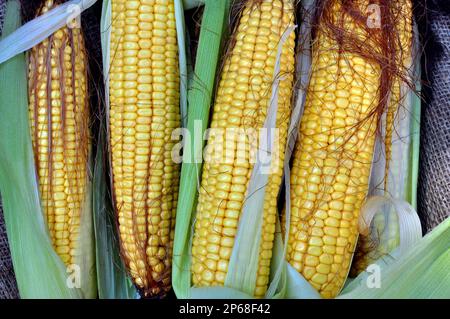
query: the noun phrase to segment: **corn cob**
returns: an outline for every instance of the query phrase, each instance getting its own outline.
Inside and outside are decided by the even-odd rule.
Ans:
[[[31,50],[29,66],[29,114],[35,161],[44,216],[54,248],[66,265],[75,263],[81,214],[86,200],[88,177],[88,156],[90,147],[87,61],[83,37],[80,29],[63,27]],[[47,0],[37,14],[43,14],[57,4],[57,1]]]
[[[339,293],[347,276],[358,236],[357,224],[361,207],[367,194],[376,133],[379,119],[376,110],[380,102],[380,85],[383,71],[379,63],[355,52],[340,47],[341,41],[330,35],[331,31],[319,20],[313,52],[312,73],[305,108],[300,127],[299,142],[296,146],[291,175],[291,220],[287,256],[289,263],[296,269],[326,298],[334,297]],[[334,26],[342,28],[370,47],[379,54],[382,50],[367,33],[365,25],[358,23],[340,1],[335,1],[330,9]],[[356,9],[366,14],[370,1],[360,0],[355,2]],[[409,0],[401,3],[410,9]],[[404,28],[399,32],[408,32]]]
[[[294,24],[294,9],[292,0],[274,0],[254,1],[250,0],[245,3],[235,34],[235,43],[225,61],[216,99],[211,127],[225,133],[225,129],[236,128],[245,130],[262,128],[267,114],[272,82],[275,76],[274,71],[277,48],[282,35],[287,27]],[[205,152],[208,156],[216,149],[220,155],[226,153],[225,162],[215,159],[205,160],[198,202],[192,250],[192,281],[195,286],[222,286],[224,283],[242,209],[250,176],[252,171],[251,150],[255,143],[250,133],[241,144],[235,145],[233,141],[226,141],[215,135],[210,137]],[[282,168],[290,111],[294,64],[294,53],[295,37],[293,32],[284,45],[281,58],[281,73],[286,77],[280,84],[277,124],[279,131],[279,146],[280,154],[272,154],[272,173],[269,177],[264,203],[262,238],[259,256],[259,267],[254,295],[258,297],[264,296],[268,284],[277,210],[277,198],[282,176]],[[241,149],[242,144],[246,145]]]
[[[408,174],[405,174],[405,160],[404,155],[408,156],[408,152],[399,152],[393,149],[393,144],[408,143],[408,139],[402,141],[409,136],[409,126],[403,125],[397,125],[407,111],[398,112],[405,100],[405,96],[402,93],[402,87],[410,80],[406,78],[404,79],[396,75],[394,81],[389,99],[389,103],[386,115],[386,123],[384,143],[385,147],[385,156],[384,193],[395,199],[406,199],[406,190],[403,186],[407,185]],[[351,277],[355,277],[361,272],[365,270],[368,266],[380,258],[392,252],[400,244],[399,223],[395,208],[391,206],[389,207],[384,207],[384,211],[376,214],[370,229],[370,234],[361,236],[359,238],[350,274]],[[396,61],[402,64],[402,69],[409,70],[412,60],[412,9],[410,1],[404,4],[399,2],[394,5],[394,10],[403,17],[396,22],[399,24],[399,29],[404,32],[399,33],[402,50],[396,50]],[[403,131],[398,131],[402,129],[397,126],[403,127]],[[377,189],[373,192],[380,193]]]
[[[176,206],[178,195],[178,185],[179,167],[172,160],[171,153],[176,141],[171,140],[172,131],[180,126],[178,49],[177,44],[174,7],[174,0],[133,1],[112,0],[111,64],[110,77],[110,142],[112,153],[113,188],[118,219],[122,253],[134,283],[145,297],[162,297],[170,290],[171,262]]]

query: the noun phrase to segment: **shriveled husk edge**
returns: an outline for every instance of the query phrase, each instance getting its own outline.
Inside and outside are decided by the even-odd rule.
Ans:
[[[115,225],[114,212],[109,202],[109,197],[107,189],[107,183],[108,179],[105,173],[106,154],[104,150],[106,147],[106,130],[101,127],[94,171],[93,188],[93,211],[96,246],[96,255],[97,275],[98,295],[100,299],[133,299],[136,295],[136,290],[127,276],[125,268],[119,254],[118,239]]]
[[[85,201],[80,214],[80,224],[76,256],[74,265],[69,265],[67,272],[78,271],[72,266],[79,267],[81,290],[83,293],[83,298],[88,298],[92,299],[97,297],[96,269],[95,250],[95,243],[93,217],[93,204],[92,200],[93,196],[92,192],[93,188],[92,174],[89,174],[86,188]],[[92,172],[93,160],[92,151],[90,150],[91,156],[88,157],[89,163],[89,172]]]
[[[74,14],[79,12],[80,13],[93,5],[98,0],[71,0],[60,5],[56,8],[45,13],[39,16],[25,24],[8,37],[4,37],[0,44],[0,64],[18,54],[26,51],[45,40],[52,34],[62,27],[65,26],[70,18],[74,18]],[[73,9],[77,7],[77,11]]]
[[[12,58],[0,65],[0,101],[0,111],[5,122],[0,128],[0,134],[4,137],[0,143],[0,185],[4,206],[4,212],[12,259],[21,298],[91,298],[97,295],[95,280],[95,265],[92,256],[93,242],[90,209],[90,186],[88,192],[80,228],[79,254],[83,255],[74,267],[66,267],[60,258],[53,249],[44,219],[39,197],[39,191],[32,147],[28,114],[27,65],[23,47],[17,46],[16,51],[9,53]],[[5,43],[3,39],[20,34],[30,26],[28,25],[11,35],[21,25],[20,16],[20,3],[16,0],[8,2],[4,33],[0,46]],[[40,30],[51,29],[57,23],[55,18],[41,22],[29,22]],[[37,44],[44,39],[36,31],[28,33],[25,39],[19,42]]]
[[[104,184],[101,188],[96,189],[99,198],[107,199],[108,204],[98,205],[95,214],[96,226],[97,256],[99,279],[99,298],[116,298],[125,299],[138,298],[139,295],[129,276],[125,265],[120,254],[120,239],[118,234],[117,219],[111,197],[106,195],[106,183],[112,183],[111,148],[109,141],[109,110],[110,106],[109,89],[109,76],[111,53],[110,43],[112,18],[112,6],[110,0],[104,0],[102,9],[101,26],[101,34],[105,96],[105,111],[101,123],[100,137],[99,154],[96,163],[96,175],[98,179],[98,184]],[[186,30],[184,18],[183,0],[174,0],[175,15],[177,35],[180,83],[180,110],[183,128],[187,122],[187,116],[188,72],[186,48]],[[105,173],[109,171],[109,179]],[[106,162],[109,166],[105,167]]]

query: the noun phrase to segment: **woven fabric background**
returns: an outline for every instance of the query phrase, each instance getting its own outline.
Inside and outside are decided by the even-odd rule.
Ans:
[[[0,299],[14,299],[19,297],[18,291],[15,279],[14,274],[12,263],[9,250],[8,241],[5,228],[2,209],[0,203]]]
[[[421,31],[421,36],[425,45],[423,62],[424,68],[424,94],[425,102],[422,107],[421,140],[418,197],[418,211],[421,219],[424,232],[428,232],[449,216],[450,212],[450,2],[446,0],[428,0],[423,3],[419,15],[419,23]]]
[[[6,0],[0,0],[0,35],[3,27],[3,25],[4,19],[6,11]]]
[[[0,198],[0,299],[11,299],[19,297],[13,270],[9,249],[8,241],[6,233],[1,202]],[[4,19],[6,11],[6,0],[0,0],[0,35],[2,32]]]

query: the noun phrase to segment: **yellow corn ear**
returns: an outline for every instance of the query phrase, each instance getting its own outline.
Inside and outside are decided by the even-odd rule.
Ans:
[[[258,138],[249,131],[258,134],[266,119],[273,81],[277,49],[282,35],[288,27],[294,24],[294,6],[291,0],[270,0],[256,1],[250,0],[245,3],[234,37],[235,43],[226,57],[218,88],[211,126],[218,134],[212,134],[208,140],[196,215],[192,252],[192,279],[194,286],[222,286],[225,280],[243,205],[253,165],[252,161]],[[263,297],[266,291],[268,282],[277,214],[277,198],[282,178],[282,169],[290,112],[293,78],[295,36],[293,32],[284,45],[281,58],[281,74],[286,77],[280,82],[278,110],[276,124],[279,130],[277,154],[272,154],[272,165],[264,202],[263,224],[255,296]],[[227,129],[239,129],[239,141],[227,138]]]
[[[90,145],[87,61],[83,37],[80,29],[63,27],[41,43],[32,48],[29,57],[29,114],[35,161],[44,216],[54,248],[66,265],[75,263],[81,215],[86,199],[89,166],[88,162]],[[43,14],[55,5],[54,0],[47,0],[37,14]]]
[[[179,91],[179,68],[174,6],[174,0],[135,1],[112,0],[111,64],[110,75],[110,112],[109,116],[114,198],[118,219],[122,253],[134,283],[145,297],[162,297],[170,290],[171,262],[176,206],[178,196],[179,166],[172,161],[171,153],[176,141],[171,139],[172,131],[180,126]]]
[[[319,19],[313,51],[312,72],[306,99],[304,114],[301,121],[299,138],[294,153],[293,167],[291,174],[291,220],[287,256],[289,263],[296,269],[326,298],[334,297],[339,293],[347,277],[358,236],[358,220],[361,207],[367,194],[378,120],[377,114],[374,110],[380,102],[379,88],[382,71],[380,65],[359,54],[340,47],[340,42],[330,35],[330,30]],[[341,27],[369,45],[374,45],[368,36],[365,27],[355,21],[348,11],[344,10],[340,1],[336,1],[332,8],[333,22],[339,21]],[[361,0],[354,2],[360,12],[368,12],[369,0]],[[410,1],[401,1],[406,13],[410,13],[411,5]],[[380,52],[382,48],[374,47],[374,52]],[[408,32],[404,28],[400,28],[400,32]]]
[[[392,150],[393,138],[393,134],[396,129],[393,123],[397,123],[400,119],[396,119],[398,109],[401,108],[405,98],[402,91],[402,86],[406,87],[409,81],[407,72],[401,72],[410,68],[412,61],[412,41],[413,37],[412,8],[410,0],[403,3],[401,1],[394,4],[394,10],[400,14],[401,18],[397,20],[401,47],[402,50],[396,50],[396,60],[401,66],[399,70],[401,74],[396,74],[389,98],[389,102],[386,114],[386,123],[384,143],[385,147],[385,157],[384,191],[386,195],[396,199],[404,199],[404,190],[398,188],[395,182],[395,176],[402,168],[405,164],[405,159],[400,157],[403,154],[396,154],[397,156],[393,158]],[[400,243],[399,224],[398,217],[393,207],[390,207],[388,211],[378,213],[374,218],[373,224],[369,236],[360,236],[351,269],[350,276],[355,277],[378,259],[392,252]],[[397,134],[397,138],[405,138],[401,132]],[[394,178],[394,182],[390,183],[389,177]],[[404,78],[399,77],[402,73],[406,73]]]

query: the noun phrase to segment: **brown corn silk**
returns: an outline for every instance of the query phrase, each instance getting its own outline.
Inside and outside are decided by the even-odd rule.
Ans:
[[[403,200],[402,195],[405,190],[395,189],[388,189],[389,179],[389,174],[396,174],[405,163],[406,159],[402,158],[392,158],[392,152],[393,134],[396,129],[394,125],[396,121],[397,110],[403,105],[406,91],[401,89],[413,86],[412,82],[408,75],[408,68],[412,67],[412,61],[413,17],[412,6],[410,2],[401,4],[401,0],[398,5],[393,5],[389,10],[394,23],[397,25],[398,38],[400,49],[394,50],[395,58],[394,62],[399,64],[399,73],[393,75],[393,82],[389,97],[388,106],[386,111],[384,136],[385,156],[385,166],[384,185],[378,187],[383,187],[386,195],[393,197],[391,198]],[[398,217],[394,207],[385,207],[385,211],[377,213],[374,217],[372,225],[368,225],[371,233],[361,234],[358,241],[350,273],[350,277],[355,277],[372,263],[393,251],[400,244],[399,223]]]
[[[347,277],[358,237],[358,220],[361,207],[367,195],[376,135],[380,130],[381,119],[388,108],[393,114],[398,106],[394,101],[398,98],[396,80],[403,77],[402,64],[398,57],[403,53],[402,40],[408,38],[398,35],[411,33],[410,19],[403,20],[411,16],[411,3],[407,1],[375,1],[321,0],[317,9],[311,78],[308,90],[291,172],[291,219],[287,255],[287,260],[298,271],[326,298],[335,297],[342,288]],[[382,20],[377,28],[371,10],[377,5]]]
[[[36,168],[43,211],[53,246],[66,265],[74,264],[76,260],[81,216],[86,203],[87,187],[89,177],[88,156],[90,147],[87,63],[84,40],[80,29],[63,27],[41,43],[32,48],[29,54],[29,115]],[[37,15],[41,15],[60,3],[60,1],[46,0],[38,10]]]
[[[178,196],[179,166],[172,161],[171,152],[177,142],[171,138],[172,131],[180,126],[179,91],[179,68],[174,5],[174,0],[139,1],[111,0],[112,10],[110,88],[110,111],[109,115],[110,143],[112,158],[112,182],[121,243],[121,252],[133,281],[144,297],[162,297],[171,289],[171,258],[173,242],[176,207]]]
[[[268,180],[264,202],[262,233],[259,255],[259,264],[254,295],[263,298],[268,285],[277,212],[277,199],[282,177],[282,167],[291,107],[292,86],[293,82],[295,34],[291,34],[283,46],[281,58],[281,74],[274,74],[277,51],[282,35],[288,27],[294,24],[294,7],[292,0],[251,0],[240,3],[240,17],[232,37],[221,74],[213,111],[211,127],[218,134],[211,134],[207,143],[194,229],[192,252],[192,282],[195,287],[223,286],[225,282],[239,221],[245,198],[252,195],[246,193],[254,162],[254,156],[257,149],[258,137],[267,115],[273,81],[275,76],[285,77],[280,81],[276,126],[279,131],[276,142],[279,151],[272,154],[271,173]],[[234,138],[227,135],[230,129],[237,129],[239,133]]]

